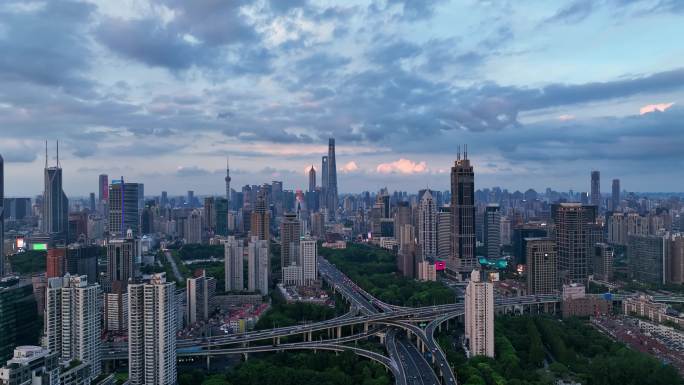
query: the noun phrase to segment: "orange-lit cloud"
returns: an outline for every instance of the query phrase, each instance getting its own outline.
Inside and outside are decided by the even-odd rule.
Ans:
[[[672,102],[668,103],[664,103],[652,104],[646,105],[640,108],[640,115],[645,115],[643,114],[651,113],[656,111],[663,112],[670,108],[674,103],[675,102]]]
[[[427,165],[425,161],[417,162],[412,161],[407,159],[402,158],[398,160],[393,162],[379,164],[376,168],[377,173],[388,174],[393,173],[410,174],[423,173],[428,171]]]
[[[354,172],[359,170],[359,168],[355,161],[351,161],[347,163],[340,168],[340,171],[344,173],[349,173]]]

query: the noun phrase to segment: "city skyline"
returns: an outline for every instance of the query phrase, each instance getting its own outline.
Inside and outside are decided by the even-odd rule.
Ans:
[[[5,2],[0,9],[0,46],[7,57],[0,80],[0,121],[4,139],[0,147],[6,163],[7,197],[39,194],[43,141],[61,139],[65,189],[68,196],[82,196],[97,190],[94,181],[100,173],[146,183],[149,192],[180,191],[190,184],[199,194],[222,192],[225,158],[231,155],[233,187],[281,178],[291,183],[287,188],[306,188],[306,168],[326,154],[326,138],[337,138],[337,165],[340,193],[375,189],[408,190],[409,186],[426,185],[442,190],[449,186],[444,177],[454,159],[456,143],[469,143],[480,187],[504,186],[512,190],[525,188],[588,191],[587,175],[595,168],[603,173],[602,191],[610,191],[609,181],[617,177],[628,191],[684,191],[684,182],[670,176],[681,168],[684,69],[680,67],[684,53],[669,36],[682,35],[681,7],[670,1],[524,3],[500,6],[485,2],[424,1],[370,2],[227,2],[212,8],[189,2],[139,1],[130,7],[113,7],[110,2],[95,0],[90,2],[62,1],[41,3]],[[52,58],[49,66],[40,64],[46,56]]]

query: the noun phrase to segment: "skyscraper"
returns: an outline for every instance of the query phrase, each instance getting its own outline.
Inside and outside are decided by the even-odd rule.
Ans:
[[[330,217],[334,220],[338,206],[338,194],[337,177],[336,168],[335,145],[335,138],[329,138],[329,142],[327,164],[328,169],[327,174],[327,197],[328,202],[327,207],[330,213]]]
[[[47,250],[46,263],[46,274],[47,278],[61,277],[64,276],[66,268],[66,248],[51,248]]]
[[[465,337],[468,343],[470,357],[479,355],[482,356],[494,357],[494,309],[493,284],[482,280],[481,273],[479,270],[472,270],[470,282],[466,288],[465,301]]]
[[[327,211],[328,205],[328,185],[329,177],[328,160],[328,156],[323,156],[321,164],[321,200],[320,205],[321,209],[326,209]]]
[[[4,265],[5,265],[4,242],[4,184],[4,159],[0,154],[0,278],[4,276],[5,270]]]
[[[499,258],[501,251],[501,223],[500,208],[498,204],[490,204],[485,208],[484,229],[484,236],[485,250],[486,248],[488,258]]]
[[[193,324],[199,321],[208,321],[214,310],[215,304],[216,278],[211,277],[207,277],[205,269],[198,269],[192,277],[186,279],[186,321],[188,325]]]
[[[45,339],[48,349],[53,352],[60,352],[60,357],[62,361],[78,360],[89,364],[89,379],[93,379],[101,373],[100,314],[98,300],[99,284],[88,284],[86,276],[71,276],[67,274],[63,277],[49,278],[46,299],[45,322]]]
[[[299,265],[299,260],[298,256],[299,250],[299,243],[301,235],[301,225],[295,213],[286,213],[281,224],[280,234],[281,240],[281,267],[284,268],[293,264]]]
[[[267,295],[270,282],[270,264],[268,242],[264,240],[260,240],[253,236],[248,245],[248,291],[253,292],[258,292],[263,295]]]
[[[548,238],[526,238],[527,282],[528,294],[551,294],[558,291],[559,287],[557,264],[557,252],[555,240]]]
[[[464,159],[460,159],[460,151],[454,165],[451,170],[451,206],[453,218],[453,257],[447,262],[447,267],[454,271],[465,272],[472,271],[476,264],[475,257],[475,217],[474,194],[474,171],[467,157],[467,148],[464,154]]]
[[[452,216],[450,207],[441,207],[438,209],[436,222],[437,224],[437,257],[446,260],[448,260],[452,254],[452,249],[453,243],[452,238],[453,234],[452,227]]]
[[[132,238],[111,239],[107,245],[107,277],[110,282],[127,282],[137,277],[138,273],[141,252],[140,247],[139,240]]]
[[[244,250],[242,240],[230,236],[224,245],[224,272],[225,292],[236,291],[240,291],[244,290],[244,275],[243,268]]]
[[[561,203],[555,207],[554,223],[555,222],[559,277],[562,283],[586,283],[590,270],[590,244],[592,237],[590,224],[595,222],[595,207],[583,205],[576,203]]]
[[[217,235],[226,236],[228,235],[228,219],[229,203],[226,198],[219,197],[215,199],[215,222],[216,230],[215,232]]]
[[[423,259],[436,257],[437,253],[437,240],[436,217],[436,207],[435,202],[429,189],[423,196],[420,202],[418,223],[419,229],[418,234],[419,246],[421,253],[421,258]]]
[[[101,203],[105,203],[108,201],[109,197],[109,188],[108,175],[106,174],[101,174],[98,178],[98,194],[99,202]]]
[[[270,241],[270,214],[267,208],[265,193],[262,188],[257,194],[257,196],[254,209],[251,214],[250,229],[250,237],[256,237],[260,240]]]
[[[131,230],[134,237],[140,236],[140,214],[138,201],[139,197],[139,184],[124,182],[123,177],[119,180],[112,180],[109,192],[109,232],[112,237],[123,237],[127,235],[127,231]]]
[[[47,144],[46,142],[46,160],[44,172],[43,218],[43,232],[50,236],[53,242],[58,243],[65,244],[67,240],[68,224],[68,200],[62,188],[62,170],[59,163],[59,152],[57,144],[57,157],[56,166],[48,167]]]
[[[308,191],[311,192],[315,192],[316,190],[316,172],[314,167],[313,164],[312,164],[310,169],[308,173],[309,181],[309,187]]]
[[[611,209],[612,211],[616,211],[619,209],[620,205],[620,180],[618,179],[613,179],[612,182],[612,190],[611,199],[612,205]]]
[[[176,343],[177,313],[175,286],[174,282],[166,282],[165,273],[152,275],[149,281],[130,285],[128,301],[129,325],[128,349],[129,353],[129,380],[131,385],[169,385],[176,384],[177,379],[176,358]]]
[[[600,207],[601,203],[600,182],[600,171],[591,171],[591,184],[590,201],[591,205],[595,206]]]
[[[187,244],[201,244],[203,239],[203,217],[201,209],[193,209],[189,214],[185,222],[185,239]]]
[[[230,183],[231,181],[229,163],[229,159],[227,156],[226,173],[225,181],[226,187],[226,199],[228,200],[229,208],[230,206],[231,192],[230,187]]]

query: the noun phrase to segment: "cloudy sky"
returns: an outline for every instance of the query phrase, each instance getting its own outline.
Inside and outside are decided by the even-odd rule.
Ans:
[[[610,179],[617,177],[629,191],[684,191],[684,22],[683,0],[591,0],[547,2],[534,1],[416,0],[327,1],[305,0],[181,0],[15,1],[0,2],[0,152],[5,158],[6,196],[31,195],[41,192],[45,139],[51,141],[50,157],[54,158],[54,141],[60,139],[60,159],[69,196],[95,191],[99,172],[146,184],[146,193],[195,191],[200,194],[222,192],[226,155],[230,155],[234,187],[282,179],[286,188],[304,188],[306,167],[313,163],[318,168],[330,135],[336,137],[340,192],[389,189],[449,188],[449,171],[459,144],[467,144],[475,166],[477,187],[503,186],[510,189],[545,188],[588,190],[590,170],[602,171],[602,190],[609,191]]]

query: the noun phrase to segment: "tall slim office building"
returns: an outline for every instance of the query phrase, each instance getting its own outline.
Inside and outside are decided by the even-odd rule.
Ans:
[[[475,255],[475,217],[474,194],[474,173],[473,168],[467,156],[467,149],[464,153],[464,159],[460,159],[460,151],[454,165],[451,170],[451,206],[453,218],[453,256],[448,262],[447,267],[453,270],[461,272],[468,272],[473,270],[476,264]]]
[[[590,201],[591,205],[595,206],[600,207],[601,203],[600,182],[600,171],[591,171],[591,184]]]
[[[109,188],[108,175],[106,174],[101,174],[98,178],[98,198],[100,203],[105,202],[107,202],[109,198]]]
[[[253,292],[258,292],[263,295],[267,295],[270,282],[270,263],[268,242],[264,240],[260,240],[253,236],[248,245],[248,291]]]
[[[265,192],[262,188],[257,194],[254,210],[252,211],[250,225],[251,225],[250,234],[251,237],[258,237],[256,239],[270,241],[270,215],[266,201]]]
[[[53,352],[59,352],[61,361],[69,362],[75,359],[89,364],[89,379],[95,379],[101,372],[100,314],[98,301],[99,295],[99,284],[88,284],[87,276],[71,276],[67,274],[63,277],[49,278],[47,287],[45,317],[45,341],[48,349]]]
[[[493,284],[490,282],[483,281],[479,270],[472,270],[470,282],[466,288],[465,301],[465,337],[468,342],[469,350],[469,356],[483,356],[494,357],[494,309]]]
[[[139,189],[139,183],[126,183],[122,178],[119,180],[112,180],[109,191],[109,232],[112,237],[123,237],[127,235],[127,231],[131,230],[134,237],[138,237],[140,233]]]
[[[412,211],[409,202],[405,201],[401,201],[397,203],[396,210],[394,217],[394,236],[399,242],[401,229],[404,225],[409,224],[413,224],[412,217]]]
[[[612,182],[612,190],[611,199],[612,205],[611,209],[612,211],[616,211],[619,209],[620,205],[620,180],[618,179],[613,179]]]
[[[175,385],[177,380],[176,353],[177,307],[176,303],[175,286],[174,282],[166,282],[165,273],[152,275],[149,281],[129,285],[128,306],[129,320],[128,329],[129,381],[131,385]]]
[[[47,142],[46,145],[46,160],[44,172],[43,219],[43,232],[49,235],[54,242],[65,244],[67,240],[68,226],[68,211],[69,207],[68,200],[63,190],[62,170],[59,163],[59,154],[57,146],[57,160],[55,166],[48,167],[47,150]]]
[[[547,238],[526,238],[527,286],[529,294],[552,294],[558,291],[559,287],[557,264],[557,252],[556,243],[553,239]]]
[[[5,214],[4,211],[4,159],[0,154],[0,278],[4,276],[5,270],[4,265],[5,265],[4,242],[4,218]]]
[[[437,256],[437,237],[436,214],[436,204],[429,189],[423,196],[420,202],[419,209],[418,228],[419,226],[418,237],[420,250],[422,259],[433,258]]]
[[[327,190],[328,202],[327,206],[331,218],[334,220],[338,206],[338,193],[337,176],[336,167],[335,144],[335,138],[329,138],[328,155],[328,160],[327,165],[328,169],[327,174]]]
[[[186,243],[191,244],[201,244],[203,237],[203,217],[201,209],[194,209],[189,213],[185,223],[185,237]]]
[[[329,175],[328,160],[328,156],[323,156],[321,164],[321,198],[320,207],[323,209],[327,209],[328,205],[328,187]]]
[[[300,252],[299,252],[302,265],[303,285],[311,285],[318,279],[317,262],[318,258],[317,249],[317,241],[309,236],[305,236],[300,241]]]
[[[490,204],[485,208],[484,229],[484,236],[485,250],[486,248],[488,258],[499,258],[501,253],[501,221],[500,208],[498,204]]]
[[[216,228],[215,232],[217,235],[226,236],[228,235],[228,222],[229,202],[226,198],[218,197],[215,201],[215,218],[214,220]]]
[[[591,260],[590,256],[591,228],[590,224],[595,222],[595,207],[583,205],[578,203],[561,203],[555,207],[555,227],[558,258],[558,269],[559,277],[562,283],[586,283],[590,270]]]
[[[225,183],[226,185],[226,198],[228,201],[230,206],[231,193],[230,186],[231,179],[230,175],[229,158],[227,158],[226,171]]]
[[[224,263],[225,292],[236,291],[240,291],[244,290],[244,277],[243,266],[244,252],[243,241],[232,236],[230,236],[224,245],[224,254],[225,258]]]
[[[308,191],[311,192],[315,192],[316,190],[316,172],[314,167],[313,164],[312,164],[310,169],[308,173],[309,183],[309,187]]]
[[[437,225],[437,257],[444,260],[448,260],[452,254],[452,247],[453,243],[452,238],[453,234],[452,227],[452,216],[450,207],[440,207],[437,213],[437,217],[436,221]]]
[[[281,238],[281,267],[284,268],[293,264],[299,265],[299,260],[298,256],[299,252],[299,243],[301,235],[301,225],[295,213],[286,213],[281,224],[280,236]]]

